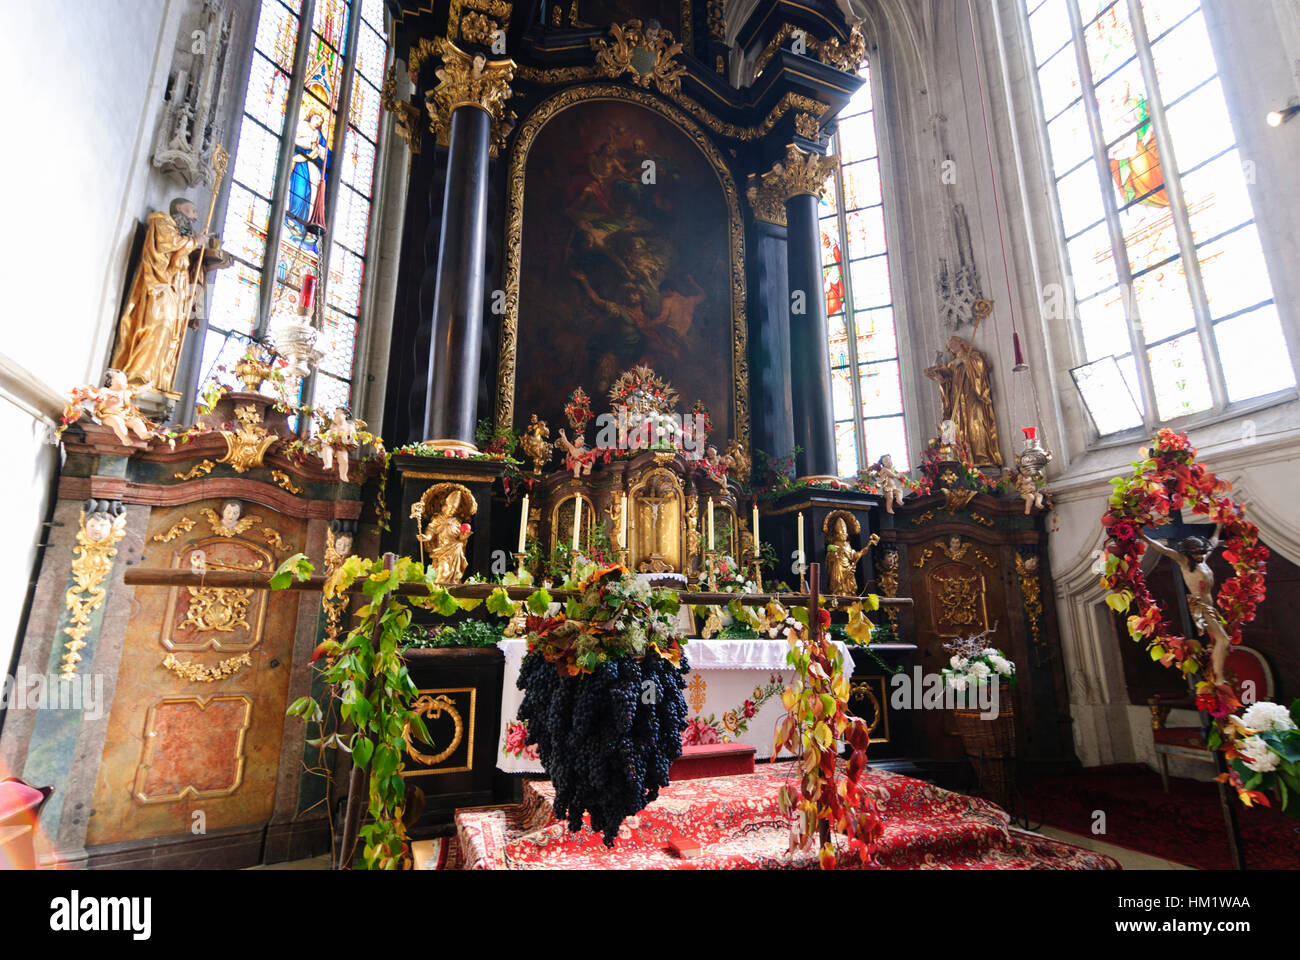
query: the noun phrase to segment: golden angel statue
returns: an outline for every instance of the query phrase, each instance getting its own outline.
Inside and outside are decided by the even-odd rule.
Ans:
[[[155,211],[148,216],[141,258],[132,282],[126,307],[120,319],[112,367],[122,370],[131,384],[151,384],[165,394],[171,391],[193,300],[191,290],[199,275],[193,258],[202,257],[206,234],[194,232],[199,214],[193,203],[185,198],[175,198],[171,203],[168,212]]]
[[[63,410],[63,426],[60,431],[84,415],[89,414],[94,421],[112,429],[123,446],[129,445],[132,432],[140,440],[148,440],[151,434],[151,426],[134,403],[134,396],[141,390],[129,386],[126,376],[121,370],[108,369],[101,387],[86,386],[75,388],[70,392],[71,401]]]
[[[535,413],[530,415],[529,424],[525,427],[521,440],[521,445],[524,453],[534,460],[534,475],[540,475],[543,466],[551,459],[554,449],[554,445],[548,441],[550,434],[549,426],[545,420],[539,420]]]
[[[428,560],[434,581],[444,583],[461,583],[468,567],[466,544],[472,532],[469,521],[477,510],[476,501],[469,489],[457,483],[444,482],[431,486],[411,508],[411,516],[422,528],[417,536],[428,556]]]
[[[940,354],[937,363],[924,371],[925,375],[939,384],[943,419],[954,421],[957,435],[966,443],[975,466],[1002,465],[993,406],[987,356],[959,336],[951,336],[947,342],[947,347],[952,356],[945,362]]]

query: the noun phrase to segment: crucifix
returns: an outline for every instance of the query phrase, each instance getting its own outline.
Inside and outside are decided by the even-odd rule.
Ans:
[[[1143,530],[1143,539],[1153,548],[1170,559],[1181,576],[1174,579],[1175,596],[1183,635],[1190,638],[1199,635],[1212,644],[1212,681],[1224,682],[1224,663],[1229,645],[1228,637],[1213,601],[1214,578],[1208,567],[1208,558],[1219,544],[1219,525],[1199,524],[1184,522],[1180,510],[1170,512],[1168,522],[1159,527]],[[1219,781],[1217,785],[1228,834],[1229,852],[1235,869],[1244,870],[1245,866],[1238,819],[1237,800],[1227,783]],[[1217,774],[1228,773],[1227,762],[1221,750],[1212,751]],[[1202,733],[1207,743],[1212,722],[1207,712],[1199,711]],[[1189,682],[1203,679],[1198,672]]]

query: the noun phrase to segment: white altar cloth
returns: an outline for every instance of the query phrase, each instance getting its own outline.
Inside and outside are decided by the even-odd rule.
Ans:
[[[779,695],[794,675],[785,660],[789,647],[785,640],[735,639],[690,640],[683,649],[690,668],[686,678],[690,725],[687,732],[688,742],[704,743],[727,742],[744,743],[755,747],[758,760],[770,757],[774,728],[784,713]],[[527,643],[524,639],[506,638],[498,644],[505,658],[497,768],[507,773],[544,773],[539,760],[534,756],[536,747],[523,748],[524,731],[516,716],[525,692],[515,686]],[[853,661],[844,643],[838,643],[846,675],[852,676]]]

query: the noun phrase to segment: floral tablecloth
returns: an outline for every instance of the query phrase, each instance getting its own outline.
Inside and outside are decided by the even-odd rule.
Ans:
[[[686,677],[690,723],[683,738],[686,745],[734,742],[755,746],[757,759],[770,757],[774,727],[784,712],[779,695],[792,677],[785,658],[789,647],[785,640],[693,639],[684,648],[690,671]],[[522,639],[504,639],[499,645],[505,657],[497,767],[507,773],[544,773],[534,747],[525,747],[526,729],[516,715],[525,693],[515,686],[527,643]],[[846,675],[852,676],[853,661],[844,645],[839,643]]]

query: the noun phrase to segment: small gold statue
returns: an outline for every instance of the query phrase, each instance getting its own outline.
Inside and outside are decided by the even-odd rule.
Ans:
[[[202,275],[193,257],[202,257],[207,234],[195,232],[198,212],[193,203],[179,196],[170,203],[169,212],[154,211],[148,217],[141,259],[133,279],[126,308],[121,316],[112,366],[123,371],[131,384],[149,384],[166,394],[171,391],[193,300],[190,287]]]
[[[903,505],[906,492],[906,487],[902,480],[902,475],[894,469],[891,454],[884,454],[868,471],[868,475],[878,484],[885,498],[886,512],[892,515],[894,511],[894,505]]]
[[[988,358],[963,338],[953,335],[946,343],[952,358],[946,361],[939,355],[935,364],[924,371],[926,376],[939,384],[944,420],[952,420],[956,427],[956,434],[964,439],[975,466],[1002,466],[992,399]]]
[[[749,456],[734,438],[728,442],[726,454],[730,461],[731,475],[743,483],[749,480],[752,464]]]
[[[856,569],[861,559],[878,539],[873,535],[872,541],[855,552],[849,542],[848,524],[844,515],[832,516],[827,544],[826,563],[829,573],[830,595],[858,597],[859,591],[856,575]]]
[[[541,475],[542,467],[553,457],[554,445],[548,441],[550,434],[549,427],[546,421],[538,419],[537,414],[531,414],[529,422],[525,428],[521,440],[523,452],[534,461],[534,475]]]
[[[1216,682],[1224,682],[1224,668],[1231,641],[1213,598],[1215,579],[1206,559],[1220,545],[1219,534],[1222,527],[1218,524],[1209,540],[1194,536],[1180,540],[1175,550],[1143,533],[1144,541],[1158,552],[1171,559],[1180,572],[1188,593],[1187,597],[1189,612],[1199,632],[1213,641],[1211,653],[1211,678]]]
[[[472,532],[469,520],[477,512],[477,504],[471,492],[460,484],[447,482],[432,485],[412,507],[411,517],[424,527],[416,536],[428,554],[428,560],[434,581],[442,583],[461,583],[468,567],[466,544]]]

